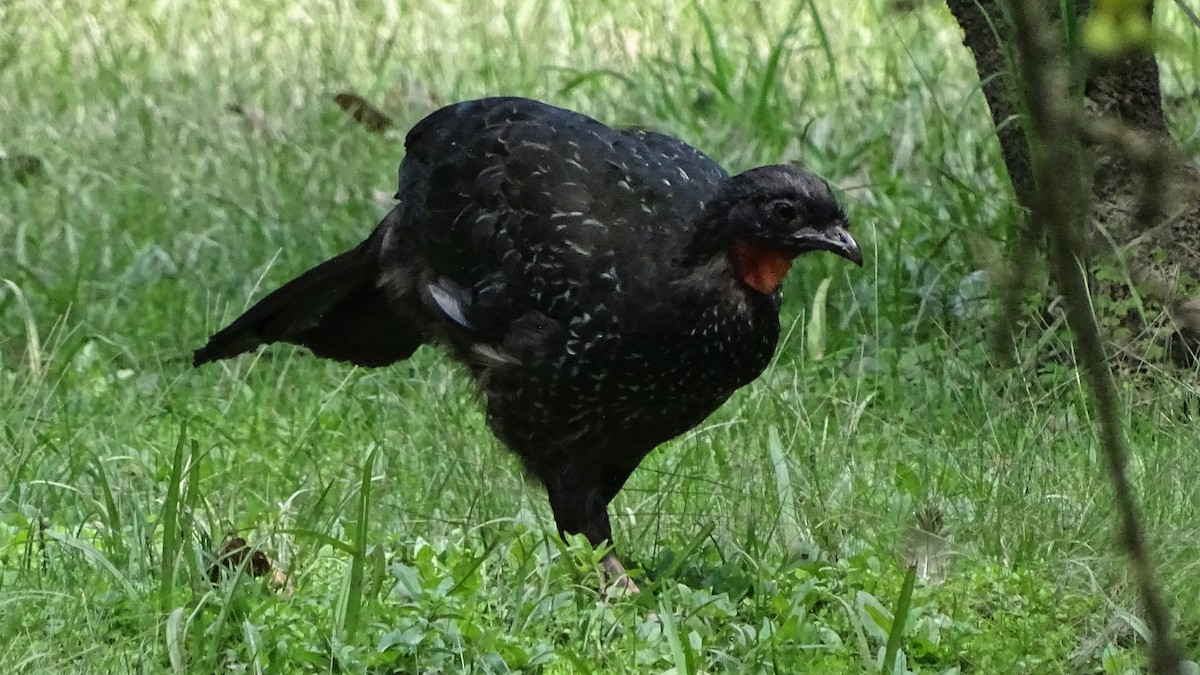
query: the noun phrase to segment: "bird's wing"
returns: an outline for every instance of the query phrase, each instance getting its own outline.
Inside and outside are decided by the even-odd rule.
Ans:
[[[638,128],[630,128],[622,131],[623,134],[640,140],[650,152],[655,153],[675,167],[680,176],[684,180],[693,182],[706,191],[715,192],[728,176],[727,172],[711,158],[696,148],[675,137],[655,131]]]
[[[616,130],[583,115],[525,99],[497,98],[460,103],[435,112],[413,127],[406,140],[407,155],[399,171],[407,237],[437,274],[471,291],[471,323],[501,335],[507,326],[532,311],[564,323],[596,305],[639,302],[639,295],[665,282],[691,236],[691,224],[728,174],[698,150],[677,139],[656,132]]]

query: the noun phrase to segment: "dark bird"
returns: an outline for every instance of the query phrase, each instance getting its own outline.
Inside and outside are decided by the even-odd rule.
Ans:
[[[583,115],[525,98],[489,98],[450,105],[430,114],[407,133],[396,205],[362,244],[313,268],[265,297],[193,354],[195,367],[281,341],[303,346],[319,357],[375,368],[406,359],[422,344],[442,345],[469,371],[485,396],[488,426],[546,488],[559,533],[583,533],[595,548],[612,541],[607,506],[649,451],[699,424],[732,394],[761,375],[778,345],[781,283],[797,255],[829,250],[861,266],[862,256],[828,183],[811,173],[789,166],[762,166],[732,177],[704,153],[671,136],[647,131],[614,129]],[[603,564],[620,586],[637,591],[612,551]]]

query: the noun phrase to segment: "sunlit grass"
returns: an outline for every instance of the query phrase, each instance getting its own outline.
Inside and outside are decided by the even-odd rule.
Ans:
[[[1141,661],[1135,640],[1105,627],[1136,606],[1113,542],[1113,517],[1082,388],[1067,364],[1025,363],[1015,372],[994,367],[985,346],[985,308],[965,301],[962,283],[1017,217],[974,71],[947,12],[937,6],[896,14],[879,3],[521,3],[328,3],[282,10],[248,3],[16,3],[0,5],[0,149],[42,157],[47,174],[24,185],[0,179],[0,662],[28,671],[104,672],[362,670],[606,672],[846,672],[879,663],[909,563],[920,569],[898,657],[912,670],[993,672],[1114,672]],[[329,97],[346,89],[378,102],[404,129],[441,103],[493,93],[521,94],[576,108],[611,123],[648,125],[678,134],[734,168],[801,160],[840,187],[869,263],[862,271],[821,259],[804,260],[786,288],[785,341],[771,369],[699,428],[651,456],[613,506],[618,543],[652,590],[636,600],[600,597],[594,554],[558,542],[543,495],[488,432],[467,378],[432,350],[386,371],[353,370],[283,347],[193,372],[189,351],[269,288],[363,238],[387,206],[402,145],[354,126]],[[1200,639],[1194,580],[1200,459],[1182,402],[1195,386],[1163,378],[1127,389],[1135,472],[1185,646]],[[208,583],[212,555],[235,530],[290,574],[294,592],[248,580]],[[1195,34],[1180,30],[1180,44],[1164,57],[1164,89],[1183,96],[1200,60]],[[1196,106],[1172,109],[1180,138],[1194,137]],[[232,103],[262,113],[259,127],[225,110]],[[829,290],[818,312],[813,295],[826,278]]]

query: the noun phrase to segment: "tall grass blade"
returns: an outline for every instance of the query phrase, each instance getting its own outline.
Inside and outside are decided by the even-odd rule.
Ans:
[[[179,674],[188,673],[184,644],[186,639],[186,627],[183,620],[184,608],[180,607],[170,612],[167,619],[166,628],[166,637],[168,657],[172,672]]]
[[[805,334],[809,357],[815,361],[823,360],[825,348],[825,336],[826,332],[825,319],[826,300],[832,277],[826,277],[819,285],[812,300],[809,320],[806,326]]]
[[[797,13],[792,19],[784,30],[775,41],[763,69],[754,106],[754,119],[757,124],[762,125],[768,121],[771,96],[776,88],[780,67],[789,49],[790,42],[799,30],[799,16]]]
[[[674,672],[680,674],[695,672],[689,667],[688,658],[684,651],[684,644],[681,638],[670,607],[666,603],[664,599],[659,598],[659,617],[661,621],[663,633],[667,639],[674,663]]]
[[[697,0],[693,0],[692,5],[698,16],[705,35],[705,40],[709,49],[712,67],[707,73],[714,88],[721,94],[724,99],[729,100],[733,98],[730,86],[732,78],[733,68],[729,61],[726,57],[720,43],[719,33],[714,24],[711,17],[699,4]]]
[[[917,565],[909,565],[894,612],[893,618],[886,645],[880,672],[885,674],[893,671],[897,656],[902,643],[907,620],[911,605],[911,601],[917,575]]]
[[[98,456],[94,458],[91,472],[100,489],[104,504],[106,533],[106,539],[110,556],[118,565],[123,566],[128,559],[127,552],[123,536],[121,519],[102,460]]]
[[[363,466],[357,506],[357,520],[353,533],[353,544],[354,550],[344,596],[344,612],[341,624],[341,638],[348,643],[355,639],[359,627],[363,597],[363,585],[369,525],[371,486],[373,471],[378,449],[374,448],[369,454]]]
[[[801,543],[803,529],[795,512],[795,497],[787,461],[777,427],[773,425],[768,428],[768,447],[774,474],[776,491],[779,503],[780,523],[785,542],[789,550],[795,550]]]
[[[825,27],[824,22],[814,0],[809,0],[808,6],[815,25],[815,31],[829,66],[829,76],[834,84],[836,92],[840,95],[842,90],[841,79],[838,73],[837,64],[828,32]]]
[[[178,519],[180,508],[180,493],[184,464],[185,448],[187,444],[186,420],[180,423],[179,434],[173,455],[165,498],[160,519],[163,529],[163,540],[160,564],[159,597],[161,610],[166,611],[169,606],[171,593],[174,585],[175,567],[180,546],[180,535]]]

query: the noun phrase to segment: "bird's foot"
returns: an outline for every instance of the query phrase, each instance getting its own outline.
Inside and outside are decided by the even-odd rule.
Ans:
[[[602,559],[600,563],[605,572],[613,581],[613,586],[618,589],[626,592],[632,594],[640,593],[640,589],[636,584],[628,575],[624,567],[615,554],[615,552],[609,551]]]

